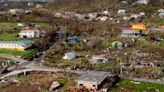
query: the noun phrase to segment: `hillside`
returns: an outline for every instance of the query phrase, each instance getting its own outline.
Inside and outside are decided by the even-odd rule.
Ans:
[[[120,5],[116,4],[119,3],[119,0],[64,0],[66,1],[62,0],[64,1],[57,1],[53,3],[51,3],[45,6],[46,7],[52,9],[50,10],[60,11],[64,11],[62,10],[66,11],[73,10],[71,11],[82,12],[88,12],[100,10],[108,8],[118,7]]]
[[[164,0],[150,0],[151,3],[150,4],[145,6],[143,5],[140,6],[136,5],[134,7],[130,6],[137,0],[126,0],[127,2],[125,5],[122,1],[124,0],[57,0],[56,2],[47,4],[46,3],[45,7],[50,9],[52,11],[68,11],[81,12],[79,13],[84,12],[92,12],[100,10],[109,9],[114,10],[122,8],[132,9],[137,10],[137,9],[141,10],[142,8],[142,10],[147,9],[145,10],[150,10],[155,8],[164,7],[163,4],[164,6]]]

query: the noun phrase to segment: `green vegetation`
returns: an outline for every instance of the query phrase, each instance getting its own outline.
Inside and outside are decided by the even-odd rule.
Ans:
[[[18,77],[17,75],[19,82],[20,80],[23,84],[24,83],[28,81],[28,78],[24,76],[20,76]]]
[[[162,22],[159,22],[159,25],[164,25],[164,21],[160,21]]]
[[[29,59],[35,55],[36,55],[37,51],[35,50],[19,51],[11,50],[4,49],[0,49],[0,54],[9,54],[22,57],[22,58]]]
[[[29,50],[27,51],[26,52],[26,53],[22,55],[22,58],[29,59],[36,55],[37,54],[37,50]]]
[[[0,34],[0,39],[3,40],[7,41],[20,40],[26,40],[18,37],[17,38],[18,32],[16,32],[12,33],[14,32],[8,33],[9,32],[5,32]]]
[[[41,16],[39,16],[34,14],[31,14],[23,16],[22,20],[29,23],[36,22],[43,22],[50,21],[48,19]]]
[[[0,22],[0,31],[6,31],[4,32],[8,31],[12,31],[11,32],[17,31],[20,27],[19,27],[17,22]],[[40,28],[51,29],[51,26],[47,23],[33,23],[40,26],[37,26]],[[25,26],[29,26],[25,23],[24,24]],[[31,19],[33,19],[32,16]],[[18,32],[14,32],[16,33]]]
[[[57,81],[63,85],[64,86],[57,91],[61,92],[66,92],[66,89],[68,89],[68,87],[73,86],[75,83],[73,78],[71,77],[67,77],[67,76],[62,79]]]
[[[116,87],[111,89],[110,92],[124,92],[125,90],[129,92],[145,92],[143,91],[148,92],[150,92],[150,91],[147,91],[150,90],[160,90],[157,92],[164,92],[163,85],[164,87],[164,85],[149,83],[144,83],[142,82],[138,84],[136,84],[133,82],[129,80],[122,80],[119,82],[119,86]],[[155,91],[151,91],[152,92],[153,92]]]
[[[62,1],[62,4],[60,1],[50,4],[46,5],[45,7],[50,9],[52,11],[76,11],[81,13],[84,12],[93,12],[98,10],[103,9],[110,7],[116,7],[122,4],[119,4],[119,0],[80,0],[74,1],[68,0],[66,1]],[[65,7],[66,6],[68,7]]]
[[[159,46],[164,47],[164,41],[163,41],[161,42],[160,42]]]
[[[18,23],[14,23],[4,22],[0,22],[0,30],[5,31],[11,31],[15,29],[18,29],[19,28],[17,24]]]
[[[37,23],[35,24],[39,25],[40,28],[49,29],[51,29],[53,27],[47,23]]]
[[[139,40],[137,40],[136,45],[136,47],[140,48],[145,47],[151,46],[150,45],[151,43],[143,39]]]

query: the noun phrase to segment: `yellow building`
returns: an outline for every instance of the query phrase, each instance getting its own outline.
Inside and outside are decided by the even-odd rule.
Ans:
[[[20,41],[0,41],[0,49],[10,49],[14,50],[23,51],[28,48],[32,46],[32,42],[28,40],[24,40]]]
[[[132,29],[137,30],[145,30],[146,28],[147,27],[143,24],[134,24],[133,26],[132,24]]]

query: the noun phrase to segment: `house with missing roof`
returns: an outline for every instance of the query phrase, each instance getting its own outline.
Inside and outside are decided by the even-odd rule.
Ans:
[[[107,55],[101,54],[102,55],[97,55],[91,56],[93,57],[89,60],[91,64],[106,63],[107,63],[109,59]]]
[[[152,32],[160,32],[164,31],[164,25],[162,25],[155,28],[153,28],[149,31]]]
[[[20,41],[0,41],[0,49],[9,49],[13,50],[24,51],[30,47],[32,46],[32,41],[27,40],[24,40]]]
[[[140,30],[130,28],[128,29],[122,29],[121,37],[138,37],[142,35],[142,31]]]
[[[83,86],[90,90],[95,90],[100,89],[100,88],[107,79],[109,76],[110,78],[110,74],[107,72],[103,72],[93,71],[89,71],[85,73],[78,78],[77,77],[76,83],[77,81],[78,87],[79,87]]]
[[[143,30],[147,29],[146,28],[145,24],[140,23],[138,24],[133,24],[132,27],[128,28],[123,28],[122,30],[121,37],[138,37],[142,36],[143,32]]]

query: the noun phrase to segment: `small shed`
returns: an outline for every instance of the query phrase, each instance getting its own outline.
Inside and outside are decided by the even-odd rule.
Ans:
[[[121,15],[125,14],[126,10],[125,12],[125,9],[121,9],[117,11],[117,14]]]
[[[103,21],[107,21],[108,19],[108,17],[107,16],[104,16],[96,18],[96,20]]]
[[[109,15],[109,11],[105,10],[107,11],[103,11],[102,14],[105,15]]]
[[[105,63],[108,62],[108,57],[107,56],[102,54],[103,55],[97,55],[91,56],[93,57],[89,60],[91,64],[101,63]]]
[[[75,58],[76,58],[76,53],[73,51],[72,51],[65,53],[64,57],[62,58],[64,59],[71,60]]]
[[[88,17],[91,19],[96,18],[98,14],[96,13],[88,13]]]
[[[132,19],[136,19],[141,17],[141,15],[139,14],[131,14],[129,18]]]
[[[164,12],[160,12],[159,15],[160,18],[164,18]]]
[[[73,44],[80,43],[80,36],[69,36],[67,39],[67,40],[69,44]]]
[[[17,23],[17,26],[20,27],[24,27],[24,24],[22,23]]]
[[[113,47],[111,48],[116,48],[119,42],[117,41],[113,41],[115,42],[112,42],[111,46]]]
[[[58,88],[61,84],[59,82],[55,81],[56,82],[52,82],[52,83],[49,90],[52,91],[53,91]]]

